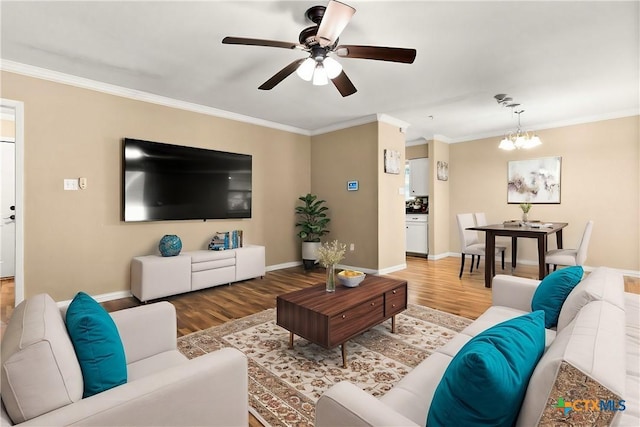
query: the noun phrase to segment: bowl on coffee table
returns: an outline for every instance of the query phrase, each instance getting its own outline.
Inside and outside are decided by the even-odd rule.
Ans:
[[[356,287],[363,281],[366,276],[366,274],[362,272],[353,270],[344,270],[336,274],[341,284],[346,287]]]

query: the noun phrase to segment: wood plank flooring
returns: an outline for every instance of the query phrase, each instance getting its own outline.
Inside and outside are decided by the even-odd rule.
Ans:
[[[275,296],[325,281],[325,271],[321,268],[307,272],[301,266],[266,273],[265,277],[175,296],[162,299],[171,302],[176,308],[179,337],[277,306]],[[409,293],[409,302],[430,307],[472,319],[478,318],[491,304],[491,289],[484,288],[484,266],[481,261],[479,269],[470,274],[467,266],[461,280],[458,278],[460,258],[450,257],[435,261],[417,257],[407,257],[407,269],[390,274],[390,277],[407,280]],[[13,280],[2,280],[0,294],[0,312],[2,323],[2,332],[13,310]],[[109,312],[140,305],[136,298],[130,297],[106,302],[102,304]],[[537,274],[537,266],[520,265],[512,273],[508,267],[505,273],[523,277],[535,278]],[[625,288],[627,292],[640,293],[640,278],[625,276]],[[257,419],[250,417],[250,427],[261,427]],[[499,266],[496,270],[498,274],[502,273]]]

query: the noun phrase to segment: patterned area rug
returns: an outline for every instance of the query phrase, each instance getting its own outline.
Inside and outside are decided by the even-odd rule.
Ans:
[[[289,332],[275,324],[276,309],[268,310],[179,338],[178,349],[190,359],[224,347],[236,347],[248,356],[249,376],[249,404],[257,418],[271,426],[313,426],[315,404],[324,391],[339,381],[348,380],[375,396],[381,396],[389,390],[406,374],[435,350],[445,344],[458,332],[471,323],[471,320],[417,305],[409,305],[408,309],[396,317],[397,334],[390,333],[391,321],[387,321],[371,329],[347,343],[348,368],[342,368],[342,358],[339,346],[330,351],[296,336],[293,349],[288,348]]]

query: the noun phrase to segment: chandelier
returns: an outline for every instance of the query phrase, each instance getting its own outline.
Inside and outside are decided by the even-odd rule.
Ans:
[[[529,132],[521,130],[520,116],[525,110],[513,110],[521,104],[514,103],[512,98],[504,94],[499,94],[494,97],[499,104],[511,108],[513,113],[518,114],[518,126],[516,132],[510,132],[501,140],[498,148],[509,151],[516,149],[529,149],[538,146],[542,144],[540,139],[536,134],[531,135]]]

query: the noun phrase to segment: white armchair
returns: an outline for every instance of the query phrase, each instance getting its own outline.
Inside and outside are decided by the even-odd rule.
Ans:
[[[2,425],[35,425],[62,426],[71,425],[188,426],[205,425],[236,426],[248,424],[248,382],[246,357],[239,351],[227,348],[189,360],[177,350],[175,307],[166,301],[111,313],[123,343],[127,366],[127,383],[82,399],[82,375],[59,308],[49,295],[40,294],[23,301],[14,311],[2,341]]]

